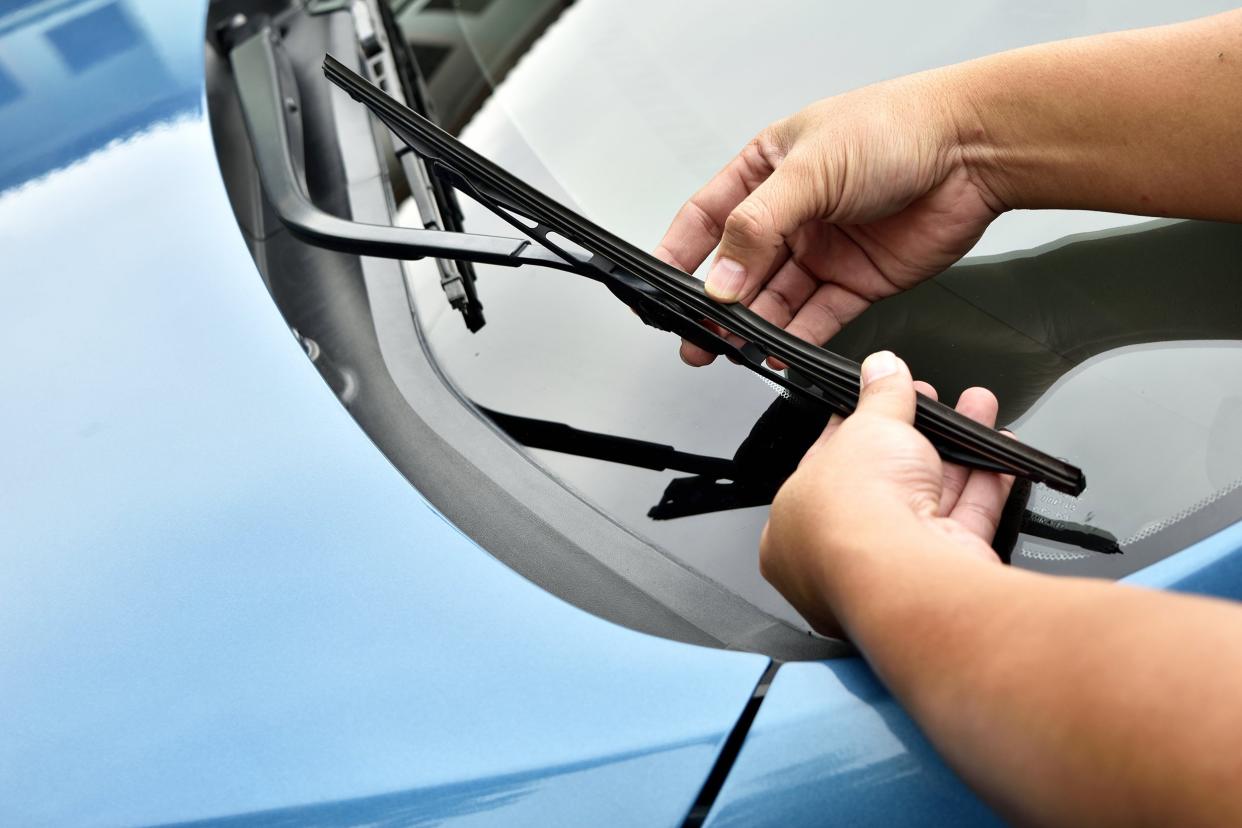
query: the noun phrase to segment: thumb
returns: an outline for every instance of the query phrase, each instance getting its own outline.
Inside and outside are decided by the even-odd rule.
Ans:
[[[753,296],[786,257],[786,239],[820,212],[811,178],[798,172],[796,164],[786,159],[773,173],[732,210],[725,221],[716,260],[707,276],[706,290],[716,301],[733,302],[745,300]]]
[[[862,380],[857,411],[898,420],[909,424],[913,424],[916,407],[916,392],[908,366],[891,351],[881,351],[872,354],[865,359],[861,367]]]

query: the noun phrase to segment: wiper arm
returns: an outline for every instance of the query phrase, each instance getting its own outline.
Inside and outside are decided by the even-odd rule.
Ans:
[[[736,466],[731,460],[681,451],[669,445],[604,433],[579,429],[564,423],[499,412],[476,404],[479,410],[496,424],[512,439],[523,446],[658,471],[672,470],[697,475],[708,475],[713,479],[734,477]]]
[[[364,105],[412,149],[429,162],[434,172],[514,226],[517,230],[562,259],[562,268],[599,281],[636,311],[646,324],[675,333],[713,352],[725,354],[772,381],[844,415],[853,411],[858,400],[859,365],[840,356],[800,340],[739,305],[722,305],[709,298],[698,281],[615,236],[514,177],[360,77],[329,55],[323,64],[326,77]],[[920,395],[914,423],[946,459],[976,468],[1004,472],[1041,482],[1059,491],[1077,495],[1085,488],[1085,477],[1079,468],[1032,448],[966,418],[945,405]],[[715,323],[745,342],[736,346],[706,326],[704,319]],[[791,368],[790,376],[769,369],[764,362],[772,356]],[[581,256],[557,243],[557,236],[590,253]]]
[[[693,476],[671,479],[657,503],[647,513],[651,519],[663,521],[711,513],[768,505],[826,423],[826,418],[792,400],[778,399],[760,418],[732,460],[680,451],[670,445],[579,429],[564,423],[499,412],[482,406],[475,406],[515,441],[523,446],[657,471],[680,471]],[[1087,551],[1105,554],[1123,554],[1115,536],[1098,527],[1052,518],[1027,509],[1032,487],[1026,479],[1013,486],[992,546],[1004,562],[1008,563],[1019,534],[1077,546]]]
[[[264,26],[230,50],[229,57],[262,188],[283,224],[296,236],[319,247],[355,254],[405,260],[434,257],[512,266],[532,264],[569,270],[574,266],[563,257],[524,239],[359,223],[321,211],[306,195],[305,175],[291,150],[289,120],[299,118],[299,105],[295,86],[281,78],[277,35],[270,27]]]

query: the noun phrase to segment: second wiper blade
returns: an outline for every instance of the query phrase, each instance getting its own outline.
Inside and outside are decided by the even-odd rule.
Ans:
[[[764,377],[842,414],[852,413],[858,402],[859,364],[792,336],[741,305],[722,305],[706,295],[700,282],[589,221],[499,167],[327,55],[323,67],[328,79],[364,105],[448,181],[514,226],[537,244],[564,258],[565,268],[601,282],[633,308],[646,323],[677,334],[712,351],[726,354]],[[968,419],[949,407],[922,395],[918,396],[915,425],[946,459],[976,468],[1013,474],[1077,496],[1086,486],[1081,469]],[[737,346],[705,325],[707,319],[745,342]],[[772,356],[790,367],[787,375],[773,370],[764,363]],[[558,237],[590,253],[586,256],[568,251]]]

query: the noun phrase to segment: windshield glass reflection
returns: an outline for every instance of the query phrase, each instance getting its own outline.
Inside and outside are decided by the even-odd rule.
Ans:
[[[826,346],[855,360],[884,347],[898,352],[949,401],[972,384],[993,388],[1002,402],[1001,417],[1025,442],[1083,466],[1089,488],[1074,499],[1035,487],[1029,507],[1043,516],[1104,530],[1121,541],[1124,555],[1100,555],[1072,546],[1023,536],[1013,555],[1015,566],[1118,578],[1228,524],[1242,512],[1242,312],[1242,226],[1077,212],[1044,211],[1006,215],[991,228],[970,258],[916,290],[872,307]],[[901,12],[872,6],[843,9],[807,2],[778,12],[751,4],[746,27],[711,4],[612,3],[532,3],[525,16],[494,2],[454,13],[448,3],[398,17],[410,37],[426,46],[433,31],[447,50],[431,77],[432,90],[475,89],[482,97],[450,99],[452,128],[469,144],[531,183],[640,246],[652,248],[678,206],[763,125],[817,98],[896,75],[1028,43],[1107,29],[1153,24],[1218,10],[1222,4],[1086,3],[1079,15],[974,2],[945,9],[902,3]],[[445,306],[432,267],[412,269],[413,301],[445,372],[472,398],[492,409],[675,446],[684,451],[730,458],[776,396],[762,381],[722,360],[707,369],[689,369],[676,360],[676,339],[644,327],[604,289],[561,273],[478,267],[489,323],[473,336]],[[542,451],[533,451],[539,462],[620,522],[771,612],[800,623],[795,613],[757,574],[756,545],[767,507],[740,508],[662,522],[647,515],[676,475]],[[504,224],[463,197],[466,226],[473,231],[509,234]],[[728,60],[743,47],[758,60]]]

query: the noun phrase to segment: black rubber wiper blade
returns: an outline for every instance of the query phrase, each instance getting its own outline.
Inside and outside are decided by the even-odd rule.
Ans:
[[[565,259],[568,269],[601,282],[636,311],[645,323],[677,334],[709,350],[729,356],[764,377],[845,415],[853,411],[858,400],[859,364],[794,337],[741,305],[721,305],[706,295],[700,282],[600,227],[531,187],[389,96],[330,56],[325,56],[324,71],[330,80],[363,104],[447,180],[540,245]],[[943,404],[919,395],[915,424],[945,458],[975,468],[1004,472],[1046,484],[1059,491],[1077,495],[1086,487],[1081,469],[966,418]],[[707,327],[702,320],[710,320],[745,342],[736,346]],[[791,368],[787,375],[770,369],[764,362],[772,356]],[[576,256],[557,240],[557,236],[589,252],[590,256]]]

